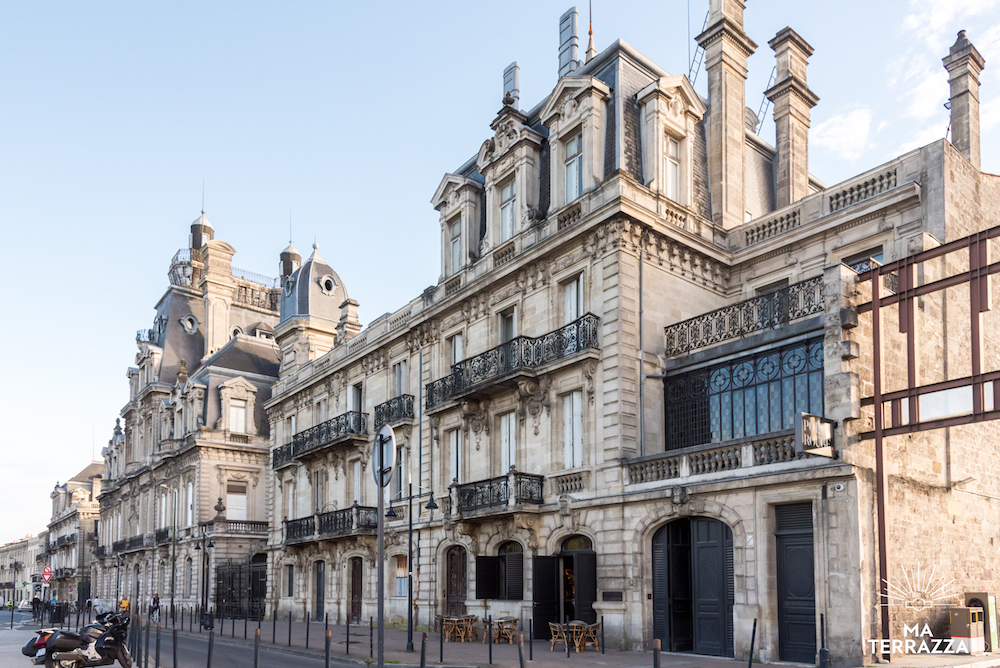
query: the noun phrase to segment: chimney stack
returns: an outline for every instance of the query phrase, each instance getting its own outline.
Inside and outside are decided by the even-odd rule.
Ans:
[[[713,222],[727,230],[745,222],[744,170],[745,164],[745,82],[747,75],[747,59],[755,50],[757,45],[743,32],[744,0],[710,0],[710,14],[707,29],[695,39],[705,50],[706,71],[708,76],[709,108],[707,134],[710,184]]]
[[[789,26],[780,31],[769,43],[776,56],[776,72],[775,85],[764,93],[772,103],[776,130],[777,163],[776,168],[776,206],[780,209],[809,195],[808,144],[808,130],[810,126],[810,111],[820,99],[807,87],[807,59],[813,52],[813,48]]]
[[[503,88],[504,100],[508,100],[508,94],[512,102],[510,106],[518,109],[519,93],[519,64],[516,60],[506,68],[503,73]]]
[[[980,152],[979,85],[979,74],[985,66],[985,60],[971,42],[967,39],[965,30],[961,30],[955,43],[950,49],[949,55],[943,59],[944,68],[949,72],[951,128],[952,144],[977,170],[981,169]]]
[[[573,73],[580,65],[578,58],[578,10],[575,6],[563,13],[559,23],[559,77]]]

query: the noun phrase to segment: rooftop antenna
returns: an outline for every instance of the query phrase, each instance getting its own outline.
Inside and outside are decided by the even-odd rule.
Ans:
[[[586,62],[588,62],[597,54],[593,38],[592,6],[592,0],[589,0],[589,41],[586,53]]]
[[[290,209],[289,214],[289,244],[291,247],[292,243],[292,213]]]
[[[201,211],[201,215],[204,216],[205,210],[205,180],[203,177],[202,199]]]
[[[690,63],[691,61],[691,46],[690,23],[690,0],[688,0],[687,3],[687,62]]]

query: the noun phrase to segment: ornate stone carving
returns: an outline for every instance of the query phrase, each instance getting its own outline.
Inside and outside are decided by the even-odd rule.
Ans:
[[[242,377],[237,377],[223,383],[219,386],[221,413],[215,429],[228,430],[232,427],[229,423],[230,413],[229,409],[231,400],[246,400],[245,433],[252,435],[257,434],[256,423],[254,419],[255,407],[255,400],[257,388]]]
[[[490,433],[489,406],[489,401],[477,402],[463,401],[460,405],[460,411],[463,421],[463,429],[467,434],[471,430],[475,437],[476,443],[476,450],[479,451],[481,447],[481,436],[484,432],[488,437]]]
[[[546,414],[550,415],[551,401],[549,395],[549,390],[551,386],[551,379],[547,376],[543,376],[538,382],[527,380],[518,381],[519,405],[518,412],[519,422],[523,425],[527,413],[533,417],[533,435],[539,435],[539,425],[542,408],[546,408]]]

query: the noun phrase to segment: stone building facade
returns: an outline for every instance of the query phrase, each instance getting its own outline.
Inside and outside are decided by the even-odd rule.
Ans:
[[[72,602],[83,602],[91,596],[91,554],[96,542],[96,533],[99,527],[99,506],[97,498],[101,493],[101,484],[104,467],[103,462],[95,461],[65,483],[56,485],[50,495],[52,502],[52,516],[49,522],[44,562],[52,568],[53,574],[48,586],[48,595],[61,603]]]
[[[874,657],[873,640],[902,637],[902,624],[925,618],[941,633],[941,607],[905,606],[930,594],[920,590],[889,611],[886,629],[879,604],[880,555],[890,554],[890,578],[932,565],[954,583],[953,605],[964,591],[997,591],[989,517],[1000,493],[992,468],[999,424],[988,421],[884,438],[874,447],[872,288],[888,302],[909,286],[970,268],[955,258],[882,275],[879,268],[998,225],[1000,178],[978,169],[978,74],[985,62],[962,33],[945,60],[951,82],[952,135],[829,187],[808,172],[809,113],[819,99],[806,82],[810,45],[790,27],[768,41],[776,56],[776,83],[766,93],[774,104],[777,148],[760,139],[744,93],[747,57],[758,47],[743,29],[743,1],[713,0],[706,29],[699,37],[709,83],[709,100],[622,41],[578,61],[575,9],[560,19],[559,75],[551,94],[527,110],[520,105],[516,62],[504,74],[503,105],[477,155],[443,178],[431,202],[440,213],[441,277],[437,285],[362,329],[339,277],[317,254],[295,271],[283,271],[284,294],[275,336],[282,361],[267,411],[270,438],[268,599],[270,609],[345,621],[375,615],[376,489],[368,469],[372,436],[383,423],[394,426],[398,446],[387,528],[387,617],[407,617],[406,576],[413,573],[415,624],[429,625],[436,615],[514,616],[544,638],[550,621],[603,619],[608,644],[641,650],[657,637],[671,650],[747,658],[754,619],[758,624],[754,659],[816,662],[821,614],[835,665],[857,665]],[[962,294],[920,301],[920,382],[953,381],[969,368]],[[994,399],[1000,351],[987,333],[980,362],[977,417],[997,415]],[[802,452],[795,430],[804,413],[832,426],[833,457]],[[880,366],[896,392],[908,374],[897,347],[883,343]],[[928,414],[963,415],[962,397],[912,397]],[[898,396],[885,407],[899,428],[920,422],[916,408],[903,419]],[[408,563],[408,513],[413,513],[414,563]],[[983,311],[983,332],[1000,332],[992,312]],[[879,507],[890,528],[879,546]],[[999,288],[995,272],[984,280],[987,294]],[[903,327],[887,312],[882,330]]]
[[[23,600],[31,600],[35,595],[42,596],[41,582],[42,556],[40,549],[42,543],[39,536],[28,536],[0,546],[0,598],[5,606],[12,602],[15,606]]]
[[[129,597],[144,610],[154,592],[159,594],[165,610],[171,599],[188,609],[215,597],[217,568],[232,561],[243,563],[262,551],[266,538],[266,488],[269,434],[263,408],[277,375],[278,358],[273,336],[278,314],[278,287],[273,279],[232,267],[233,247],[217,239],[204,214],[191,224],[188,247],[174,254],[168,272],[170,285],[157,304],[153,327],[138,331],[136,365],[128,370],[129,398],[104,453],[105,478],[99,499],[101,520],[93,570],[96,595],[104,598]]]

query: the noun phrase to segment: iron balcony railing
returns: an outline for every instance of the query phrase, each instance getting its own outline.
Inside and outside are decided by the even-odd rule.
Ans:
[[[414,419],[414,397],[408,394],[404,394],[377,405],[374,412],[374,424],[373,428],[376,432],[385,424],[392,424],[409,419]]]
[[[495,509],[521,503],[543,504],[543,486],[544,476],[528,474],[513,471],[508,475],[456,486],[457,498],[456,506],[459,513],[473,512],[485,509]]]
[[[122,540],[116,541],[113,542],[112,547],[113,552],[117,554],[122,552],[127,549],[127,538]]]
[[[823,276],[817,276],[768,294],[758,296],[678,323],[665,328],[666,356],[681,355],[702,347],[729,340],[739,338],[798,319],[823,312]]]
[[[102,558],[108,555],[109,553],[106,546],[100,545],[95,548],[95,558]]]
[[[588,349],[599,349],[599,318],[592,314],[587,314],[567,325],[537,338],[520,336],[478,355],[461,361],[452,366],[452,373],[427,385],[427,407],[431,408],[467,391],[472,388],[494,382],[517,371],[530,371]]]
[[[368,414],[355,411],[350,411],[341,415],[294,435],[291,443],[276,448],[273,453],[272,467],[277,468],[298,457],[320,449],[334,442],[352,435],[359,436],[367,436],[368,430]]]
[[[285,520],[285,542],[290,543],[306,541],[338,536],[346,536],[369,530],[377,530],[378,514],[377,508],[355,505],[349,508],[322,513],[292,520]]]
[[[155,544],[160,545],[169,542],[171,539],[171,529],[167,528],[162,529],[157,529],[155,532]]]
[[[870,258],[851,263],[848,266],[859,274],[862,274],[882,266],[881,262],[871,256]],[[894,272],[883,275],[883,287],[894,294],[898,293],[898,274]]]

